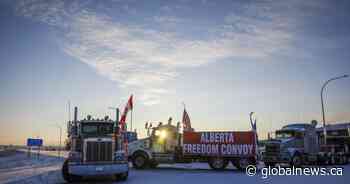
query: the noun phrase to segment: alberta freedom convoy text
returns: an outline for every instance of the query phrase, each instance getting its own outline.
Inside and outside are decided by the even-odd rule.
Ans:
[[[192,154],[213,155],[249,155],[254,154],[254,145],[252,144],[240,144],[236,142],[235,141],[234,136],[234,132],[201,132],[200,138],[200,142],[199,143],[189,144],[183,144],[183,152],[186,154]]]

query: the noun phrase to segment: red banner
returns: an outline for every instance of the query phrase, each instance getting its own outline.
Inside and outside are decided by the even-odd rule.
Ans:
[[[251,131],[243,132],[184,132],[183,137],[183,154],[193,155],[228,156],[251,156],[255,155],[255,133]]]

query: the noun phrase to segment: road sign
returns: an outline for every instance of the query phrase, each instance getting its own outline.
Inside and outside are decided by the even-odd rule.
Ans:
[[[42,146],[43,144],[43,139],[38,139],[28,138],[27,141],[27,146]]]

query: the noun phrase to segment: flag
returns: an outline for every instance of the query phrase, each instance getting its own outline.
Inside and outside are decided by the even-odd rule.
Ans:
[[[256,133],[257,129],[256,124],[256,120],[255,118],[254,123],[252,123],[252,127],[253,131],[255,131]]]
[[[122,115],[120,121],[121,126],[122,124],[122,129],[125,130],[126,126],[125,127],[126,122],[126,118],[129,111],[133,109],[133,96],[132,94],[129,98],[129,99],[125,107]]]
[[[190,118],[187,112],[186,113],[186,109],[184,109],[182,121],[183,125],[183,130],[186,131],[192,131],[191,125]]]
[[[119,122],[121,130],[119,133],[123,136],[123,146],[125,154],[126,155],[128,155],[128,143],[127,136],[126,119],[127,115],[129,111],[133,109],[133,95],[131,95],[124,109],[123,113]]]
[[[256,132],[257,129],[256,124],[256,119],[253,121],[252,117],[254,113],[255,112],[251,112],[250,115],[250,121],[252,129],[252,130]]]

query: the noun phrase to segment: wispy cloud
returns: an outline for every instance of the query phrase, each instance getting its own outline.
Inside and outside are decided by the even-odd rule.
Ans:
[[[207,31],[210,36],[206,39],[191,39],[181,36],[175,31],[162,31],[158,29],[145,28],[141,25],[130,25],[116,21],[112,16],[97,11],[78,1],[67,2],[63,1],[42,1],[22,1],[16,9],[19,14],[59,28],[63,32],[64,38],[61,44],[62,48],[67,54],[92,67],[100,74],[114,81],[127,90],[131,88],[141,92],[140,98],[145,105],[153,105],[159,103],[161,96],[168,93],[164,88],[164,84],[176,78],[181,68],[199,67],[206,64],[236,57],[245,58],[262,59],[276,52],[280,49],[288,46],[293,35],[285,29],[284,25],[286,20],[282,20],[267,9],[259,12],[253,6],[246,8],[243,13],[228,13],[223,19],[223,23],[217,27],[209,28],[203,27],[202,31]],[[169,23],[177,25],[182,22],[182,18],[166,15],[159,17],[153,16],[149,19],[161,25]],[[171,7],[163,6],[162,10],[169,12]],[[201,26],[194,21],[192,26]],[[258,12],[258,16],[254,16],[254,12]],[[130,6],[123,6],[130,10]],[[132,9],[134,13],[137,11]]]

